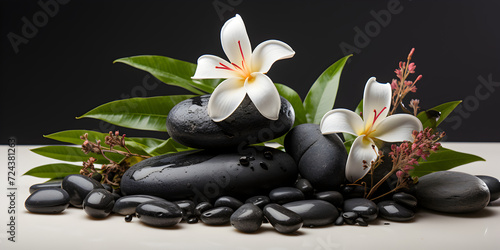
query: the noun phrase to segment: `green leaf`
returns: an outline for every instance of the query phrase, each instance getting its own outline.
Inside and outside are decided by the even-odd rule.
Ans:
[[[348,55],[339,60],[324,71],[314,83],[310,89],[304,101],[304,106],[308,123],[312,123],[319,124],[324,114],[331,110],[333,108],[338,89],[341,72],[348,58],[353,55]]]
[[[438,151],[430,154],[426,161],[420,160],[419,165],[414,168],[410,173],[411,176],[416,176],[420,177],[433,172],[440,171],[448,170],[455,167],[469,163],[477,161],[485,161],[484,159],[478,156],[466,153],[464,153],[441,147]]]
[[[280,95],[284,97],[284,98],[288,100],[294,109],[295,113],[295,119],[294,126],[308,122],[307,121],[302,101],[300,97],[295,90],[285,85],[275,83],[275,85]]]
[[[114,63],[118,62],[126,64],[150,73],[161,81],[167,84],[184,88],[196,94],[212,93],[215,88],[220,81],[219,79],[211,80],[195,80],[191,79],[195,72],[197,64],[187,62],[167,57],[148,55],[144,55],[142,56],[137,56],[122,58],[115,60]]]
[[[170,110],[178,103],[189,98],[194,97],[193,95],[173,95],[171,96],[163,96],[144,98],[134,98],[114,101],[102,105],[77,118],[77,119],[86,118],[93,118],[102,120],[118,126],[142,130],[162,131],[166,132],[166,119]]]
[[[439,112],[440,112],[440,116],[437,120],[433,117],[429,117],[425,111],[420,112],[417,116],[417,118],[419,118],[422,123],[424,128],[429,127],[435,129],[456,107],[463,101],[454,101],[442,104],[428,110],[431,110]]]
[[[185,146],[177,142],[171,138],[168,138],[170,139],[164,141],[160,144],[159,144],[155,147],[151,147],[147,149],[147,152],[152,155],[156,156],[157,155],[161,155],[171,153],[179,152],[194,149]]]
[[[28,175],[41,178],[48,178],[55,179],[53,178],[59,179],[71,174],[79,174],[79,173],[82,168],[82,166],[72,165],[73,164],[60,163],[56,163],[54,164],[48,164],[36,167],[28,171],[23,175]]]
[[[30,150],[33,152],[43,156],[59,160],[73,162],[83,162],[88,160],[91,156],[97,159],[96,164],[109,164],[109,161],[100,154],[89,153],[88,155],[83,152],[80,147],[64,146],[45,146],[37,148]],[[106,153],[106,156],[110,159],[116,162],[119,162],[125,157],[121,155],[114,153]]]

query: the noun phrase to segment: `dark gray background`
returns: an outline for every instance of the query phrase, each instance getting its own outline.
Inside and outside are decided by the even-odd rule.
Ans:
[[[394,70],[400,60],[404,60],[412,47],[417,48],[413,59],[417,66],[417,74],[423,75],[416,94],[406,98],[419,98],[424,109],[449,101],[464,100],[460,112],[453,112],[450,120],[441,126],[448,134],[447,141],[500,141],[499,124],[500,62],[500,14],[500,3],[495,1],[305,1],[264,1],[248,0],[180,1],[139,0],[99,1],[95,0],[77,1],[59,0],[57,9],[51,6],[51,13],[43,14],[40,3],[57,2],[44,0],[36,1],[2,0],[1,5],[1,37],[0,144],[6,144],[9,137],[15,136],[20,144],[49,144],[54,142],[41,136],[66,129],[86,129],[107,132],[110,126],[91,119],[74,119],[101,104],[126,97],[166,95],[188,93],[182,89],[157,82],[146,73],[122,64],[112,64],[113,60],[123,57],[146,54],[167,56],[195,63],[200,55],[208,53],[224,57],[219,38],[220,29],[225,21],[238,13],[244,18],[253,47],[268,39],[278,39],[286,42],[297,52],[294,58],[281,61],[274,65],[268,75],[275,81],[292,87],[304,98],[310,86],[323,70],[344,55],[340,44],[348,44],[359,49],[344,70],[335,106],[353,109],[362,97],[365,81],[375,75],[380,82],[389,82],[395,77]],[[37,17],[38,31],[31,33],[26,44],[19,44],[17,54],[9,39],[9,34],[21,35],[26,19],[32,21]],[[147,136],[167,138],[167,134],[126,129],[119,129],[131,136]],[[371,35],[367,41],[356,40],[356,29],[364,30],[367,26]],[[380,14],[393,12],[382,26],[372,13]]]

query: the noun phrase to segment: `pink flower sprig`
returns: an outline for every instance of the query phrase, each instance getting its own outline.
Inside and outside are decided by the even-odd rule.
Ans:
[[[407,80],[409,75],[415,73],[416,64],[410,61],[413,54],[416,48],[412,48],[412,49],[408,55],[406,62],[399,61],[399,68],[394,70],[398,79],[393,79],[391,83],[391,87],[393,91],[392,98],[392,108],[388,115],[392,115],[399,105],[403,107],[402,102],[405,96],[410,92],[416,92],[417,88],[415,85],[418,81],[422,79],[422,75],[420,75],[413,81]]]

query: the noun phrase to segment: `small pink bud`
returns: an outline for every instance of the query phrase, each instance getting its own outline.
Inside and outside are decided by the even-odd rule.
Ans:
[[[407,58],[409,60],[410,60],[415,50],[415,48],[412,48]]]

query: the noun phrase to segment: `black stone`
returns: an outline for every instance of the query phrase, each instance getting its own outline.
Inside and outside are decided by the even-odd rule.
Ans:
[[[131,214],[129,214],[124,217],[125,222],[131,222],[133,218],[133,215]]]
[[[202,213],[208,210],[213,208],[213,205],[211,203],[204,201],[206,202],[201,202],[196,205],[195,208],[195,213],[196,217],[200,217]]]
[[[322,200],[304,200],[300,201],[296,201],[289,203],[285,204],[282,206],[298,214],[303,220],[303,226],[310,227],[324,226],[331,224],[338,218],[339,214],[337,208],[330,203]]]
[[[182,211],[180,207],[174,203],[167,201],[148,201],[137,206],[136,210],[136,214],[140,221],[145,224],[150,226],[159,227],[171,227],[179,223],[182,219]]]
[[[292,155],[297,164],[301,176],[309,181],[316,190],[338,190],[341,184],[345,183],[345,166],[348,155],[344,145],[340,138],[335,134],[323,135],[320,130],[318,124],[301,124],[292,129],[286,136],[284,145],[287,152]]]
[[[343,196],[344,200],[348,199],[357,198],[363,198],[365,193],[365,189],[367,189],[363,186],[355,185],[356,186],[349,185],[351,186],[343,186],[340,190],[340,191]]]
[[[136,207],[140,204],[151,201],[166,201],[163,199],[158,197],[147,195],[132,195],[128,196],[123,196],[116,200],[112,212],[124,215],[135,214],[136,210]]]
[[[170,136],[176,141],[189,147],[210,149],[219,148],[240,148],[244,146],[274,139],[283,135],[291,129],[295,118],[295,114],[292,106],[285,98],[281,97],[281,107],[278,120],[274,121],[268,119],[261,115],[247,95],[238,108],[227,118],[220,122],[215,122],[208,116],[207,107],[210,95],[204,95],[185,100],[179,103],[171,109],[167,118],[167,130]]]
[[[207,210],[201,214],[200,218],[202,222],[208,225],[224,225],[229,223],[230,222],[230,218],[234,211],[234,210],[228,207],[215,207],[215,208]]]
[[[344,220],[343,216],[339,216],[335,221],[334,224],[337,225],[342,225],[344,224]]]
[[[287,234],[295,232],[302,227],[303,223],[302,217],[298,214],[278,204],[272,203],[265,206],[263,210],[264,214],[267,219],[275,229],[277,231],[281,233]]]
[[[70,197],[70,204],[76,207],[82,207],[82,203],[85,198],[92,190],[97,189],[103,189],[103,187],[100,183],[93,179],[89,177],[83,175],[77,174],[73,174],[65,177],[63,180],[61,185],[64,190],[67,191]]]
[[[47,188],[61,188],[62,180],[53,180],[55,181],[50,181],[43,183],[33,184],[35,185],[30,186],[29,190],[30,194],[36,191],[37,190]]]
[[[238,153],[219,153],[195,150],[153,157],[140,162],[128,169],[122,178],[121,185],[122,193],[126,195],[141,194],[153,195],[169,200],[176,200],[191,199],[196,202],[205,201],[212,201],[221,196],[248,197],[267,193],[276,187],[291,186],[297,179],[298,171],[295,163],[291,157],[286,153],[276,149],[265,147],[249,147]],[[242,167],[239,160],[243,154],[256,159],[249,162],[250,167]],[[266,159],[262,153],[266,151],[273,151],[273,160]],[[268,170],[261,168],[259,162],[267,163]]]
[[[489,190],[490,194],[490,202],[493,201],[494,201],[500,198],[500,181],[496,178],[490,176],[478,175],[476,177],[480,178],[487,186]]]
[[[336,207],[338,208],[342,207],[344,199],[341,193],[337,191],[322,191],[324,192],[319,192],[314,195],[315,199],[323,200],[328,202],[332,204]]]
[[[297,181],[295,184],[295,188],[299,189],[306,197],[310,197],[313,194],[314,190],[313,186],[312,185],[307,179],[301,178],[297,180]]]
[[[257,206],[262,209],[268,204],[271,202],[269,197],[268,196],[264,196],[260,195],[258,196],[254,196],[249,198],[244,202],[247,203],[251,203]]]
[[[299,189],[291,187],[281,187],[279,188],[273,189],[269,194],[269,196],[270,200],[274,203],[280,204],[280,205],[291,202],[305,199],[304,195]]]
[[[195,217],[195,204],[193,201],[189,200],[181,200],[179,201],[175,201],[174,203],[180,207],[182,211],[183,215],[183,220],[188,222],[189,218]]]
[[[243,203],[239,200],[233,197],[227,196],[222,196],[224,197],[220,197],[215,201],[214,206],[215,207],[228,207],[234,210],[234,211],[238,209],[239,207],[243,205]]]
[[[231,225],[240,231],[247,233],[251,233],[257,231],[261,227],[264,216],[262,210],[257,206],[253,204],[249,203],[245,203],[245,204],[241,206],[231,215],[230,220]]]
[[[403,192],[397,192],[399,193],[395,193],[392,198],[395,202],[412,210],[415,210],[417,207],[417,198],[414,196],[410,194]]]
[[[106,190],[112,193],[113,192],[113,188],[108,184],[101,184],[104,188]]]
[[[416,196],[420,206],[436,211],[448,213],[466,213],[478,211],[484,208],[489,203],[490,197],[490,193],[486,184],[480,179],[472,175],[460,172],[449,171],[436,172],[420,177],[416,189]]]
[[[355,219],[355,221],[358,225],[363,226],[368,226],[368,224],[365,219],[362,218],[364,217],[359,217]]]
[[[407,221],[411,220],[415,217],[415,213],[412,210],[405,207],[391,200],[385,200],[387,201],[382,201],[377,204],[379,211],[379,216],[380,216],[386,219],[394,221]]]
[[[70,197],[68,193],[64,190],[60,188],[44,188],[39,189],[35,191],[26,199],[25,204],[25,208],[29,211],[33,213],[37,213],[52,214],[60,213],[66,209],[69,205]]]
[[[357,213],[359,217],[362,217],[367,223],[376,219],[378,214],[378,208],[376,204],[372,201],[364,198],[352,198],[354,199],[349,199],[344,201],[343,209],[344,213],[349,212],[353,212]]]
[[[90,216],[97,218],[104,218],[108,216],[111,212],[113,208],[115,202],[112,193],[104,189],[95,189],[88,194],[83,202],[83,208],[86,213]]]
[[[195,216],[191,217],[190,216],[187,220],[188,225],[189,224],[193,224],[198,223],[198,218]]]

